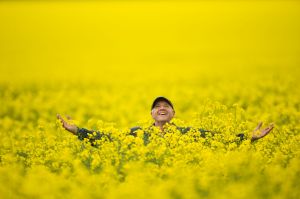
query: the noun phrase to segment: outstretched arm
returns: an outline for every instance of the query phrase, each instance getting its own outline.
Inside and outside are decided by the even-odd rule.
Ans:
[[[261,121],[255,129],[254,129],[251,140],[252,142],[256,140],[260,139],[264,137],[271,132],[274,127],[274,124],[271,124],[267,127],[263,129],[261,129],[263,123]]]
[[[92,145],[92,146],[96,146],[95,141],[100,139],[104,136],[108,138],[108,140],[112,141],[112,139],[109,135],[102,133],[98,131],[89,130],[84,128],[80,128],[75,125],[76,124],[71,124],[66,121],[58,114],[57,113],[57,118],[59,119],[62,124],[63,128],[68,131],[77,136],[80,140],[84,140],[86,137]],[[97,134],[94,134],[95,133]]]
[[[78,127],[76,125],[72,124],[70,124],[63,119],[58,113],[57,116],[57,117],[60,121],[61,122],[64,129],[74,134],[75,135],[77,135],[78,131]]]
[[[271,132],[274,127],[274,124],[271,124],[267,127],[263,129],[261,129],[263,123],[261,122],[260,121],[257,127],[256,127],[252,133],[251,142],[252,142],[256,140],[260,139],[264,137]],[[201,134],[201,137],[205,138],[207,134],[207,133],[211,133],[213,135],[220,132],[209,131],[209,130],[198,129]],[[245,134],[243,133],[241,133],[237,135],[241,140],[245,140]],[[186,133],[191,128],[185,128],[186,131],[182,131],[182,133]]]

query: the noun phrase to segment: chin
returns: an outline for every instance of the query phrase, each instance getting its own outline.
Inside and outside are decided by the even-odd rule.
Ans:
[[[171,120],[167,118],[163,119],[157,119],[157,121],[162,122],[169,122]]]

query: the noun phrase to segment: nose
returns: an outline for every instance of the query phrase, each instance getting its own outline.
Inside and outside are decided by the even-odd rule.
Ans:
[[[158,108],[158,111],[163,111],[161,110],[166,111],[165,107],[161,106]]]

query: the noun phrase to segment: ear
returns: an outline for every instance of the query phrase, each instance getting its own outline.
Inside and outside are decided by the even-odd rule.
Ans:
[[[153,110],[151,110],[150,114],[153,119],[154,119],[153,112]]]

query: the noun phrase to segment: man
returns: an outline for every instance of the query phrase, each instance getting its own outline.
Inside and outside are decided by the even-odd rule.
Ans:
[[[153,102],[151,108],[151,114],[154,121],[153,126],[159,127],[161,131],[164,132],[164,128],[166,124],[175,125],[169,122],[174,117],[175,113],[173,105],[170,100],[164,97],[157,97]],[[63,119],[59,114],[57,117],[61,122],[64,128],[75,135],[81,140],[90,136],[87,136],[95,131],[88,130],[83,128],[80,128],[73,124],[70,124]],[[261,130],[262,122],[260,122],[254,131],[252,137],[251,141],[254,141],[264,137],[274,128],[273,123],[266,128]],[[179,127],[175,126],[179,131],[184,134],[190,130],[190,128]],[[142,129],[139,127],[131,128],[130,135],[136,136],[136,131]],[[97,132],[96,138],[91,140],[91,144],[96,139],[100,139],[104,134]],[[144,139],[145,144],[148,144],[149,133],[145,132]],[[205,137],[205,133],[211,131],[199,129],[199,134],[200,132],[202,137]],[[244,134],[240,134],[236,136],[238,136],[242,139],[244,138]]]

